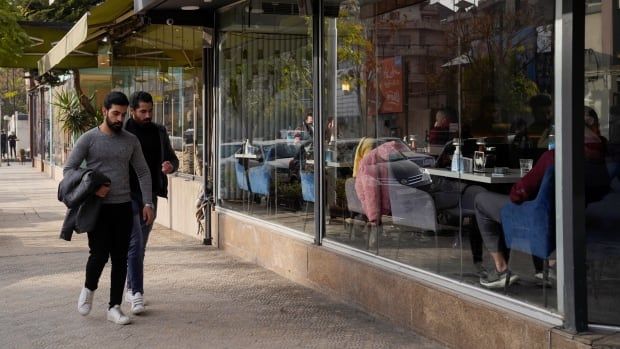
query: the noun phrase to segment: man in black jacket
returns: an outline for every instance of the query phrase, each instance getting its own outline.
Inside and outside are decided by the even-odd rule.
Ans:
[[[164,126],[152,122],[153,102],[152,96],[148,92],[138,91],[130,96],[130,116],[125,125],[125,129],[138,138],[152,177],[152,193],[155,215],[157,208],[157,196],[167,197],[167,174],[173,173],[178,169],[179,161],[172,149],[168,135]],[[135,315],[145,311],[143,293],[144,295],[143,282],[144,260],[145,248],[152,225],[144,221],[139,213],[143,205],[141,194],[135,173],[132,172],[131,179],[132,201],[134,209],[134,221],[128,255],[127,290],[126,301],[131,304],[131,310]]]

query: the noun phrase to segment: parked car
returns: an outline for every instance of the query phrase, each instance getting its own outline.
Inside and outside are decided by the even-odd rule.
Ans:
[[[421,167],[434,167],[435,163],[435,159],[433,156],[423,153],[413,152],[410,147],[399,138],[393,137],[381,137],[376,139],[376,146],[379,146],[388,142],[396,142],[404,151],[400,152],[400,156],[405,158]],[[335,141],[333,145],[326,147],[333,151],[332,158],[334,162],[353,164],[356,150],[361,138],[351,138],[349,139],[339,139]]]

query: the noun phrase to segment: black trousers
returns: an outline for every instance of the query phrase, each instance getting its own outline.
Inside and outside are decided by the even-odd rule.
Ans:
[[[112,262],[111,273],[110,299],[109,306],[121,305],[127,269],[127,258],[133,220],[131,202],[118,204],[103,204],[100,210],[95,229],[88,233],[88,242],[90,253],[86,267],[86,278],[85,287],[93,291],[97,289],[99,280],[106,263],[110,256]]]

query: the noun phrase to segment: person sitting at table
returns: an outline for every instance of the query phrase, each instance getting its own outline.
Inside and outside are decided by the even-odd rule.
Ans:
[[[501,288],[505,285],[508,272],[508,266],[507,262],[509,255],[509,251],[505,243],[501,224],[500,213],[502,208],[510,201],[517,203],[521,203],[535,198],[543,178],[544,174],[548,168],[554,164],[554,150],[549,150],[543,154],[532,169],[518,182],[513,185],[509,195],[492,192],[484,192],[477,195],[474,206],[476,218],[484,244],[489,252],[496,267],[484,277],[480,277],[480,284],[485,287],[490,288]],[[520,279],[518,275],[511,273],[508,283],[511,284]]]
[[[514,184],[508,195],[491,192],[479,193],[475,200],[476,219],[485,245],[490,253],[495,265],[495,269],[479,280],[481,285],[488,288],[502,288],[505,284],[508,273],[508,265],[509,251],[505,245],[500,216],[501,209],[510,201],[517,204],[534,199],[537,194],[546,170],[554,164],[555,150],[547,150],[540,158],[532,169],[518,182]],[[609,184],[610,180],[604,164],[605,154],[604,142],[590,127],[587,120],[584,132],[584,143],[586,174],[588,178],[585,183],[586,205],[601,200],[609,191]],[[509,285],[520,279],[518,275],[510,273]],[[536,265],[536,271],[538,275],[540,266]],[[586,110],[586,118],[591,114]]]
[[[549,128],[553,121],[553,107],[551,98],[545,94],[539,94],[529,98],[529,104],[534,122],[528,125],[528,134],[538,136],[542,135],[545,130]]]
[[[429,133],[429,143],[432,145],[445,145],[450,138],[449,127],[451,120],[449,120],[448,115],[445,110],[442,109],[437,111],[435,118],[435,122]]]
[[[542,149],[548,149],[549,137],[553,130],[553,107],[551,98],[545,94],[538,94],[529,99],[529,103],[534,121],[528,127],[528,133],[532,136],[538,136],[537,148]]]

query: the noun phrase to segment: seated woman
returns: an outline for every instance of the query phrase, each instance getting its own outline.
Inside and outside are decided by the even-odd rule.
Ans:
[[[540,158],[532,169],[518,182],[514,184],[508,196],[502,194],[491,192],[480,193],[475,200],[476,219],[485,245],[490,253],[495,265],[495,270],[489,273],[485,277],[480,279],[480,285],[489,288],[502,288],[505,284],[508,273],[508,262],[509,252],[505,244],[500,217],[500,212],[504,205],[510,201],[517,204],[534,199],[537,194],[546,170],[554,164],[555,150],[547,150]],[[605,152],[604,139],[595,133],[589,125],[587,118],[590,114],[586,109],[586,124],[584,142],[586,172],[588,179],[585,184],[586,188],[586,204],[601,200],[604,195],[609,192],[609,178],[604,166]],[[509,285],[513,283],[519,279],[518,275],[510,273]]]
[[[429,143],[432,145],[444,145],[450,139],[449,128],[450,122],[448,115],[445,110],[439,110],[436,114],[435,122],[429,133]]]
[[[532,199],[536,196],[546,170],[554,164],[554,150],[549,150],[543,154],[534,167],[518,182],[512,188],[509,196],[493,192],[485,192],[478,194],[475,200],[475,205],[476,218],[484,244],[490,253],[495,265],[495,269],[479,280],[481,285],[488,288],[502,288],[505,284],[508,273],[508,266],[507,262],[509,253],[505,243],[501,224],[500,213],[502,208],[510,201],[516,203],[520,203]],[[511,273],[509,283],[510,285],[519,279],[518,275]]]

